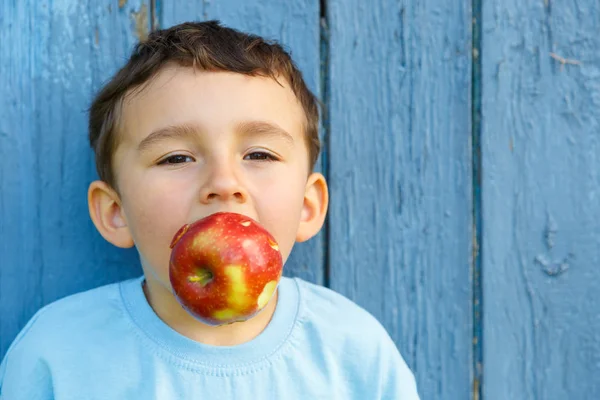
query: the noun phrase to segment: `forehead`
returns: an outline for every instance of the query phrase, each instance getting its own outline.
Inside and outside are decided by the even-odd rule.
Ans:
[[[138,142],[153,131],[165,126],[186,123],[197,124],[207,130],[224,130],[247,121],[264,121],[278,125],[294,136],[302,137],[306,123],[306,117],[300,103],[286,80],[282,78],[274,79],[270,77],[248,76],[236,73],[200,71],[192,68],[169,65],[161,70],[155,77],[144,86],[128,93],[123,101],[119,131],[123,134],[122,140]]]

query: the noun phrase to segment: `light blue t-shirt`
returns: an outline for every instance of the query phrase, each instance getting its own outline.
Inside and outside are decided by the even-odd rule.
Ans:
[[[362,400],[389,399],[418,400],[414,377],[381,324],[367,312],[342,296],[330,290],[299,279],[283,278],[280,283],[278,303],[271,322],[259,336],[244,344],[228,347],[211,346],[192,341],[173,330],[157,316],[147,302],[142,289],[141,277],[64,298],[41,309],[30,321],[14,341],[0,366],[0,399],[7,400],[168,399],[231,399],[242,400],[283,399],[288,400],[327,399]]]

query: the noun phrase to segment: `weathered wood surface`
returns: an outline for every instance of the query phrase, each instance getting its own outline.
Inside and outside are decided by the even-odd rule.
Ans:
[[[483,243],[482,247],[484,303],[483,330],[484,399],[596,399],[600,397],[600,157],[600,4],[597,0],[524,2],[513,0],[483,2],[481,58],[482,76]]]
[[[130,0],[121,6],[109,0],[94,2],[46,1],[0,2],[0,13],[0,161],[0,357],[4,354],[16,334],[40,307],[54,300],[79,291],[140,274],[136,251],[122,251],[105,242],[96,231],[88,215],[87,190],[89,182],[97,176],[87,138],[87,112],[93,93],[124,61],[138,37],[148,31],[148,2]]]
[[[328,9],[330,37],[329,168],[332,199],[328,248],[331,286],[358,302],[380,319],[388,329],[417,378],[423,399],[468,399],[471,393],[472,335],[471,286],[472,216],[470,102],[471,34],[470,9],[467,3],[458,0],[414,2],[385,0],[375,2],[330,0]]]

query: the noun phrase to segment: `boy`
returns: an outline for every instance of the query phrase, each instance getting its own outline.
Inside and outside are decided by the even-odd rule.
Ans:
[[[128,62],[98,94],[90,110],[90,143],[95,152],[100,180],[91,183],[88,193],[89,211],[94,224],[104,238],[118,247],[137,246],[144,274],[139,278],[103,287],[57,301],[39,311],[16,338],[0,367],[0,396],[3,400],[34,399],[385,399],[418,399],[414,378],[387,333],[371,315],[343,297],[327,289],[296,279],[282,278],[274,297],[258,315],[244,322],[215,327],[202,324],[183,310],[172,293],[168,273],[171,239],[181,226],[220,211],[236,212],[254,218],[275,237],[285,262],[295,242],[311,239],[322,227],[328,204],[327,184],[322,174],[311,172],[319,152],[317,103],[290,58],[280,46],[211,22],[184,24],[156,32],[137,46]]]

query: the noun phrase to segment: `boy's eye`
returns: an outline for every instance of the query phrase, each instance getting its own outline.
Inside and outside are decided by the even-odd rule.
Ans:
[[[166,158],[157,163],[159,164],[157,165],[174,164],[179,164],[188,162],[192,162],[195,160],[191,157],[186,155],[176,154],[178,155],[173,155]]]
[[[247,160],[268,161],[276,161],[277,159],[276,157],[271,154],[267,152],[260,151],[256,151],[246,155],[243,160]]]

